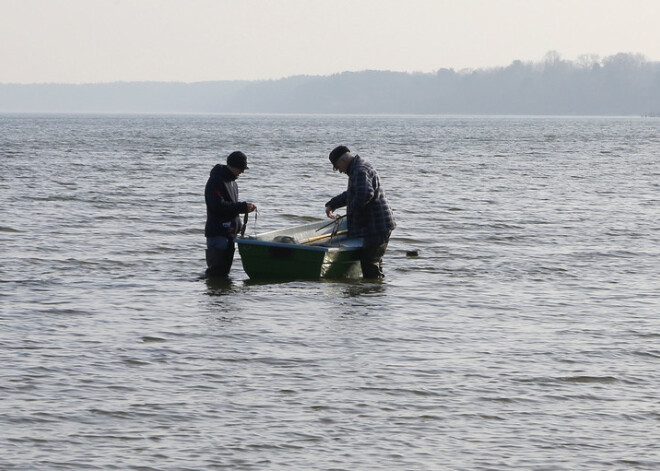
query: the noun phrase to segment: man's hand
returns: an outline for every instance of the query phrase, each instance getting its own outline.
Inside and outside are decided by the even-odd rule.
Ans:
[[[258,208],[253,203],[249,202],[247,204],[248,213],[255,211]]]
[[[326,214],[328,218],[335,219],[336,219],[336,217],[333,213],[333,209],[328,206],[326,206],[325,209]]]

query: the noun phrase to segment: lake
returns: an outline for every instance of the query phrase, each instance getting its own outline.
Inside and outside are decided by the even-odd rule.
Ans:
[[[292,470],[645,470],[660,469],[660,119],[621,117],[155,115],[0,115],[0,469],[7,470]],[[385,281],[249,281],[237,253],[229,280],[204,280],[204,188],[210,169],[234,149],[246,152],[250,169],[238,179],[242,199],[256,203],[245,233],[252,234],[325,219],[324,203],[346,188],[346,176],[333,172],[326,155],[341,143],[376,166],[398,222],[384,260]]]

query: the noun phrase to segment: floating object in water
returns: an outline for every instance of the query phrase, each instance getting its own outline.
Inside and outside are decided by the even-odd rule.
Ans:
[[[419,250],[409,250],[411,251],[407,251],[406,254],[407,257],[415,257],[419,256]]]

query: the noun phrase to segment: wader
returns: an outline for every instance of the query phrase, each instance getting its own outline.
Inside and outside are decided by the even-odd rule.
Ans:
[[[389,242],[391,231],[385,232],[387,233],[370,235],[365,237],[360,256],[360,263],[364,279],[379,279],[384,278],[384,274],[382,270],[382,260]]]
[[[233,262],[235,247],[233,239],[221,236],[207,238],[206,261],[207,264],[206,277],[227,277]]]

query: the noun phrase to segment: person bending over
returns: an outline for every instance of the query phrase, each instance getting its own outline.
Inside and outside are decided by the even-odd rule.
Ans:
[[[328,201],[325,206],[326,215],[330,218],[335,219],[334,210],[345,206],[347,210],[347,222],[349,237],[363,237],[364,242],[360,257],[361,266],[364,278],[371,279],[383,278],[382,259],[386,250],[392,230],[396,227],[393,213],[385,195],[385,191],[381,186],[379,177],[373,166],[358,155],[353,155],[347,147],[342,145],[337,147],[330,152],[329,159],[334,169],[348,176],[348,185],[347,190]]]

